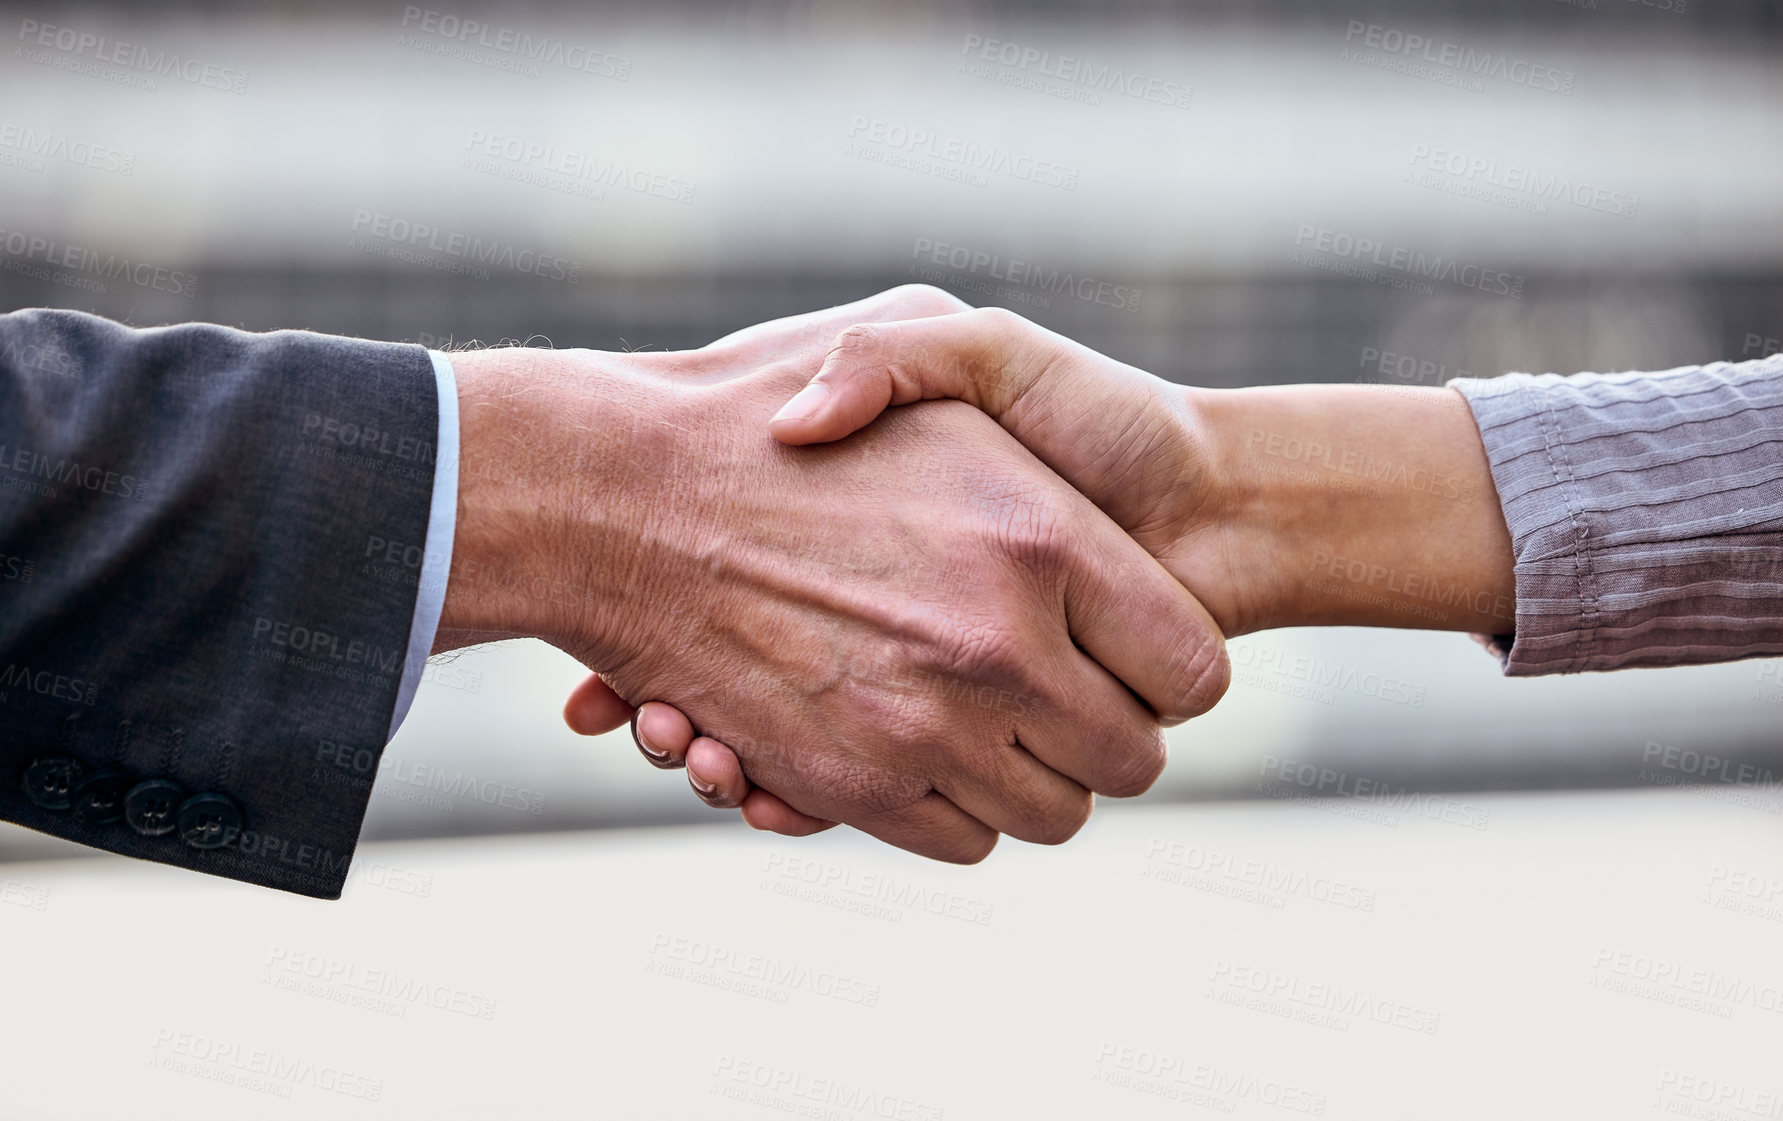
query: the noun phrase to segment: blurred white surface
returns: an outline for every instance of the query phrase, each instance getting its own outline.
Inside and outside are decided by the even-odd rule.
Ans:
[[[13,966],[0,1046],[7,1118],[366,1117],[882,1118],[1159,1118],[1212,1112],[1352,1118],[1644,1117],[1713,1107],[1694,1116],[1775,1117],[1783,1025],[1783,819],[1775,787],[1463,799],[1464,813],[1385,812],[1365,799],[1104,811],[1076,842],[1055,851],[1008,843],[978,868],[935,866],[846,834],[793,843],[731,827],[365,846],[344,901],[324,904],[115,858],[7,866],[0,875],[0,936]]]

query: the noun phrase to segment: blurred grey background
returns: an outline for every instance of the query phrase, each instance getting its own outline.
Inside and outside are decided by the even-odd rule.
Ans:
[[[743,325],[918,280],[1018,312],[1165,378],[1206,385],[1368,380],[1423,384],[1513,370],[1575,372],[1755,358],[1783,348],[1783,9],[1754,0],[1152,3],[607,3],[603,4],[45,3],[0,7],[0,305],[81,307],[142,326],[200,319],[260,330],[292,327],[444,346],[479,340],[612,349],[693,347]],[[1292,763],[1414,791],[1650,786],[1783,774],[1783,677],[1776,662],[1513,682],[1463,636],[1327,630],[1256,635],[1233,645],[1237,679],[1219,711],[1172,733],[1172,763],[1152,802],[1332,792],[1268,780]],[[465,653],[435,666],[385,764],[365,831],[372,840],[710,820],[680,784],[639,761],[623,731],[590,743],[567,733],[556,713],[580,669],[555,650],[527,642]],[[0,859],[80,851],[6,827]]]

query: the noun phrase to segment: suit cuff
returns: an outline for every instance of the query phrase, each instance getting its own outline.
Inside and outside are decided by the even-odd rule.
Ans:
[[[1722,363],[1650,373],[1551,375],[1510,374],[1492,380],[1458,379],[1448,383],[1466,397],[1480,431],[1513,545],[1517,601],[1515,633],[1487,639],[1511,676],[1724,661],[1783,653],[1783,397],[1783,356],[1738,364]]]
[[[457,495],[460,432],[455,374],[446,354],[430,350],[438,397],[438,422],[437,451],[429,518],[420,579],[401,682],[386,740],[393,739],[409,711],[424,674],[442,612],[454,542]]]

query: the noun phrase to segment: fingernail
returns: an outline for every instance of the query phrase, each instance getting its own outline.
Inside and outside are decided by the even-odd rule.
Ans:
[[[649,746],[641,735],[638,726],[639,713],[635,711],[630,723],[630,731],[635,744],[648,759],[659,765],[669,762],[671,757],[666,751],[659,751]]]
[[[698,795],[704,800],[711,802],[718,794],[718,784],[705,782],[698,778],[691,769],[687,772],[690,784]]]
[[[828,386],[820,382],[812,382],[802,389],[779,410],[772,419],[771,423],[787,420],[808,419],[816,415],[831,395]]]

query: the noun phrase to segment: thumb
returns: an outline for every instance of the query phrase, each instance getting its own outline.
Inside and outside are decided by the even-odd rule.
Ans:
[[[999,419],[1033,384],[1045,368],[1044,347],[1033,345],[1051,336],[1049,332],[1004,309],[989,308],[909,321],[852,326],[842,333],[832,345],[818,374],[769,421],[770,432],[783,443],[797,445],[835,441],[865,426],[890,406],[943,398],[960,399]]]
[[[635,709],[622,698],[597,674],[592,674],[573,690],[565,705],[563,713],[566,724],[578,734],[588,736],[601,734],[619,727],[632,718]]]

